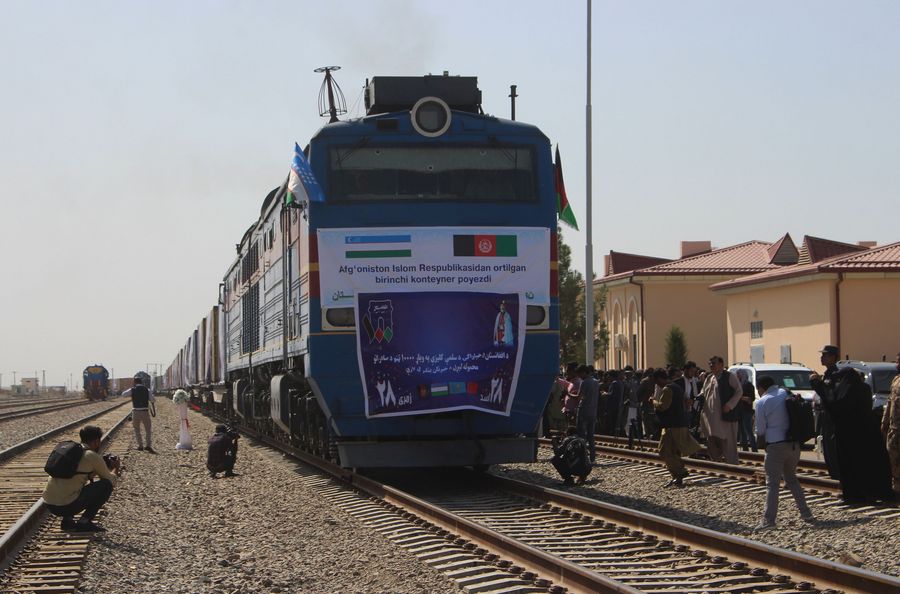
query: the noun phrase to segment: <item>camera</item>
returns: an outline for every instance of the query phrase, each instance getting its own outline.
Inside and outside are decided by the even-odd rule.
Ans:
[[[112,469],[118,465],[119,459],[118,455],[110,454],[104,454],[102,457],[108,469]]]

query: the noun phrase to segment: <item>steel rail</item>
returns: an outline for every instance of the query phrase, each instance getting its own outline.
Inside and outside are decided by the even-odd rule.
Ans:
[[[561,507],[616,523],[663,539],[672,541],[761,568],[790,580],[815,584],[822,591],[826,588],[862,594],[894,594],[900,591],[900,579],[764,544],[741,537],[725,534],[568,493],[491,475],[486,475],[480,478],[492,489],[498,489],[540,501],[545,505]],[[468,539],[482,547],[574,592],[600,592],[635,593],[639,590],[572,562],[530,546],[401,490],[333,464],[316,456],[241,427],[249,437],[278,450],[350,486],[423,518],[436,525]]]
[[[77,420],[58,427],[39,435],[19,443],[4,450],[0,450],[0,461],[3,461],[48,439],[63,431],[84,423],[115,409],[130,403],[130,401],[126,401],[117,405],[89,415]]]
[[[53,398],[25,400],[18,402],[7,402],[0,399],[0,410],[6,410],[12,408],[18,408],[36,405],[50,405],[62,403],[83,402],[91,402],[82,398],[63,397],[61,398]]]
[[[291,456],[356,489],[410,511],[441,527],[468,538],[501,557],[509,559],[542,577],[567,588],[573,592],[629,594],[640,594],[640,591],[573,563],[527,545],[404,492],[331,463],[309,453],[287,445],[241,426],[240,431],[252,438]]]
[[[73,402],[29,409],[27,410],[19,410],[7,412],[0,412],[0,422],[6,421],[18,418],[26,417],[48,412],[56,411],[83,405],[90,404],[90,401],[81,401],[77,402]]]
[[[753,464],[731,464],[696,458],[683,458],[684,463],[687,468],[706,475],[728,478],[757,483],[764,482],[763,466]],[[634,449],[598,444],[596,446],[596,451],[613,458],[638,461],[642,463],[665,467],[656,450],[642,449]],[[815,474],[811,475],[802,473],[797,473],[797,478],[806,490],[820,492],[833,495],[837,495],[842,492],[840,482],[833,479]],[[541,445],[550,445],[549,440],[541,440]]]
[[[485,474],[484,479],[496,488],[583,513],[601,517],[670,540],[717,553],[728,558],[742,561],[766,568],[773,572],[786,573],[791,576],[823,586],[867,594],[895,594],[900,591],[900,578],[853,567],[732,535],[726,534],[573,494],[534,485],[513,479]]]
[[[658,446],[658,440],[634,439],[630,447],[628,438],[619,436],[601,435],[596,435],[597,443],[606,442],[613,446],[636,448],[643,448],[655,451]],[[827,473],[827,466],[823,460],[817,460],[805,459],[801,457],[797,468],[804,471]],[[739,454],[740,461],[743,463],[763,465],[764,461],[764,452],[740,451]],[[708,455],[705,445],[696,453],[702,455]]]
[[[0,568],[6,568],[11,561],[12,555],[27,538],[35,528],[42,525],[48,513],[43,500],[39,497],[26,513],[9,529],[0,538]],[[122,405],[119,405],[65,426],[44,434],[38,437],[3,451],[0,455],[6,454],[12,450],[19,452],[26,448],[19,447],[29,442],[33,446],[47,438],[49,435],[58,433],[75,425],[110,412]],[[105,447],[113,433],[127,421],[131,413],[125,415],[103,435],[101,439],[102,447]],[[11,455],[5,455],[2,459],[11,457]]]

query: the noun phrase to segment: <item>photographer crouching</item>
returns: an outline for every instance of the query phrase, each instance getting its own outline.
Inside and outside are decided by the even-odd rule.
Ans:
[[[49,511],[55,515],[62,517],[61,529],[65,531],[88,532],[100,532],[106,530],[92,522],[94,517],[110,497],[117,476],[121,476],[121,466],[118,457],[108,454],[103,456],[99,454],[103,432],[98,426],[87,425],[80,430],[80,444],[72,441],[62,442],[55,447],[48,459],[45,470],[50,476],[42,497]],[[73,516],[82,511],[81,518],[76,522]],[[95,476],[100,478],[96,481],[90,480]]]
[[[208,448],[207,467],[212,478],[216,478],[218,472],[224,472],[224,476],[228,477],[237,476],[233,471],[236,460],[238,446],[237,441],[240,436],[238,432],[222,424],[216,426],[215,434],[208,441]]]

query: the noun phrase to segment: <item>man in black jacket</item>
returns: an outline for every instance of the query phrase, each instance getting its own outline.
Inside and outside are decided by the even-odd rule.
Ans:
[[[123,393],[123,397],[130,395],[132,402],[132,418],[135,436],[139,450],[145,450],[151,453],[156,453],[151,446],[151,429],[150,404],[153,400],[153,396],[149,389],[143,385],[143,381],[141,377],[135,377],[133,387]],[[146,434],[146,448],[144,448],[141,431],[142,425]]]
[[[876,501],[893,501],[895,497],[891,487],[890,465],[884,441],[878,430],[871,423],[872,396],[870,387],[862,379],[856,370],[849,368],[832,370],[825,361],[832,362],[823,348],[823,362],[828,368],[823,379],[816,374],[811,375],[810,382],[816,391],[825,412],[831,421],[836,449],[833,458],[839,472],[843,499],[846,504],[858,504]]]
[[[815,373],[811,374],[810,381],[817,394],[815,401],[816,408],[818,415],[817,423],[820,436],[823,456],[831,479],[840,480],[840,470],[838,465],[834,426],[830,413],[824,408],[823,396],[833,383],[833,377],[838,371],[836,363],[839,358],[839,347],[832,345],[827,345],[820,351],[820,362],[826,368],[822,377]]]
[[[668,373],[663,369],[659,369],[654,372],[653,377],[655,384],[661,389],[657,397],[653,397],[653,404],[659,424],[662,428],[658,451],[661,458],[672,476],[672,480],[665,486],[683,487],[683,478],[688,474],[682,460],[682,456],[689,456],[696,452],[700,447],[689,434],[688,430],[684,391],[677,383],[669,383]]]

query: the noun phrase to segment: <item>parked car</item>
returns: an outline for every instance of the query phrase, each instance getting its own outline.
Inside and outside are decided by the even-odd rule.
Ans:
[[[880,420],[885,405],[890,394],[892,380],[897,375],[896,363],[888,362],[870,362],[854,360],[844,360],[836,363],[839,368],[845,368],[849,367],[855,369],[863,375],[865,382],[869,384],[873,395],[873,413]]]
[[[806,400],[812,401],[815,393],[810,383],[810,376],[813,371],[809,368],[798,363],[783,364],[761,363],[736,363],[728,368],[729,371],[736,374],[741,382],[748,381],[755,387],[757,378],[761,376],[769,376],[774,379],[775,384],[801,396]]]

